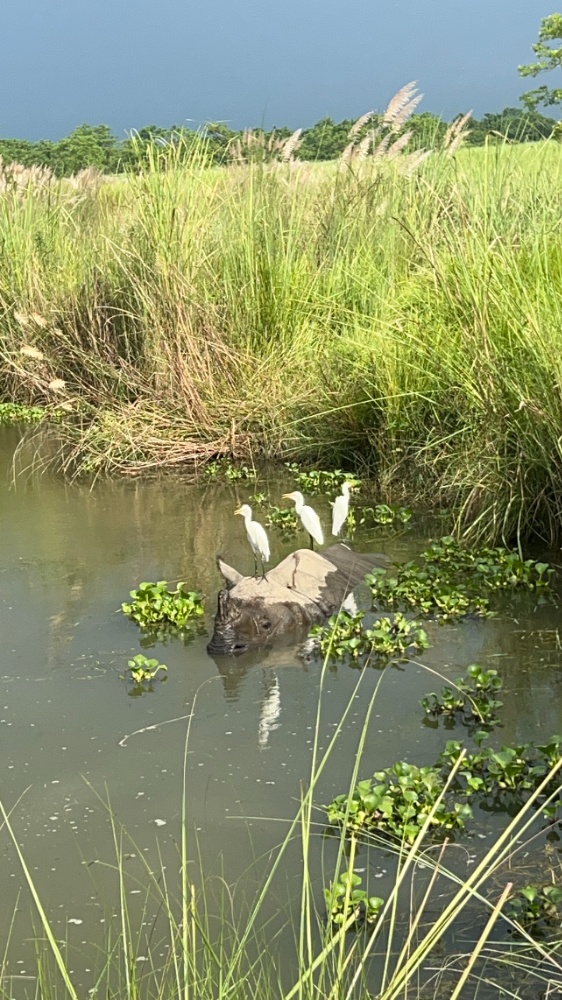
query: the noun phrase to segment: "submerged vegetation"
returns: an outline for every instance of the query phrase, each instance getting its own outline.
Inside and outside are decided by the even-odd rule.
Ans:
[[[69,181],[33,176],[0,192],[3,239],[0,249],[0,394],[9,402],[62,407],[67,416],[42,454],[69,474],[138,473],[181,466],[193,467],[224,457],[249,469],[261,458],[320,463],[374,477],[381,502],[444,504],[451,508],[459,529],[489,540],[560,537],[562,520],[562,411],[559,404],[562,260],[557,232],[562,206],[562,166],[557,143],[460,149],[469,122],[457,122],[430,157],[408,143],[407,125],[419,97],[408,87],[380,120],[368,115],[350,127],[345,153],[330,165],[295,160],[298,135],[271,164],[258,161],[213,167],[205,140],[160,146],[138,139],[143,169],[103,183],[92,175]]]

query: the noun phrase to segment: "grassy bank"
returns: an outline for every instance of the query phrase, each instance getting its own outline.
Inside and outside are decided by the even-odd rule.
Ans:
[[[558,230],[562,213],[562,154],[556,142],[522,147],[501,146],[436,154],[418,165],[406,154],[360,158],[350,164],[257,163],[220,169],[208,167],[203,145],[180,170],[173,166],[177,151],[155,149],[145,172],[99,185],[96,178],[8,188],[0,197],[0,390],[3,400],[45,405],[69,416],[56,430],[56,460],[67,473],[138,472],[202,462],[219,453],[242,458],[292,458],[358,465],[376,478],[382,497],[451,505],[462,529],[490,538],[560,537],[562,506],[562,249]]]

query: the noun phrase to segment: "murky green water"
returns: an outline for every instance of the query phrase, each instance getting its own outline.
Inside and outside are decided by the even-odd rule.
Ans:
[[[17,431],[0,434],[0,625],[2,640],[0,675],[0,793],[57,937],[64,940],[77,987],[86,992],[100,963],[95,951],[119,905],[112,827],[104,799],[133,840],[122,845],[132,875],[139,879],[128,900],[149,934],[155,909],[140,910],[148,877],[138,859],[141,854],[153,871],[165,865],[171,893],[176,896],[181,822],[182,772],[187,719],[195,703],[188,753],[188,819],[193,848],[208,875],[221,873],[229,883],[249,884],[283,834],[309,774],[321,665],[301,662],[291,648],[274,651],[260,664],[247,659],[216,662],[206,654],[207,636],[155,647],[152,654],[169,667],[167,680],[142,697],[131,698],[121,677],[128,657],[141,651],[138,629],[117,610],[131,588],[144,579],[184,580],[206,593],[209,622],[219,582],[214,560],[218,551],[242,571],[253,567],[241,520],[232,516],[236,505],[254,491],[252,484],[190,486],[180,479],[71,485],[49,476],[10,481],[10,464]],[[556,641],[560,613],[550,606],[535,608],[533,597],[524,597],[503,618],[428,629],[432,645],[422,663],[454,678],[472,661],[499,668],[506,685],[502,738],[507,742],[546,737],[562,728],[562,657]],[[385,671],[361,769],[364,776],[399,759],[430,764],[451,734],[425,727],[418,700],[438,683],[418,664]],[[0,834],[0,941],[4,941],[11,923],[10,972],[30,989],[35,971],[30,898],[13,845],[3,829]],[[347,787],[365,707],[380,673],[368,671],[317,798],[324,802]],[[329,676],[323,703],[320,746],[325,747],[358,679],[358,672],[341,666]],[[382,550],[399,560],[419,550],[425,540],[409,532],[399,537],[363,536],[356,543],[364,551]],[[284,868],[288,897],[298,884],[298,850]],[[271,533],[274,561],[292,549]],[[480,836],[487,836],[502,819],[483,815]],[[382,859],[375,891],[383,893],[387,863]],[[281,905],[279,893],[270,908]]]

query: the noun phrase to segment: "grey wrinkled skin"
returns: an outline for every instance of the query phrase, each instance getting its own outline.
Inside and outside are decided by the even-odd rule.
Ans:
[[[244,577],[219,557],[217,563],[225,582],[225,588],[219,592],[213,635],[207,648],[210,655],[240,655],[250,650],[280,642],[286,643],[294,636],[295,641],[305,638],[311,625],[322,621],[337,610],[359,581],[375,567],[387,564],[386,558],[378,554],[366,555],[355,553],[341,542],[320,553],[305,549],[297,550],[268,572],[266,580]]]

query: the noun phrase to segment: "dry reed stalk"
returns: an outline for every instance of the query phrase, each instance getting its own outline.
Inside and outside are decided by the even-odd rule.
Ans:
[[[80,193],[88,193],[95,194],[106,182],[106,176],[94,166],[90,166],[82,169],[68,178],[67,183],[70,188],[76,190]]]
[[[359,134],[363,128],[374,116],[374,111],[369,111],[363,115],[353,124],[348,133],[348,139],[355,139]]]
[[[373,138],[371,133],[368,133],[359,143],[354,150],[353,160],[354,164],[358,164],[364,161],[368,156]]]
[[[390,161],[398,157],[408,144],[412,135],[411,129],[399,137],[388,147],[385,158]]]
[[[338,167],[345,167],[349,166],[353,157],[353,153],[355,146],[354,141],[350,141],[346,146],[342,152],[338,160]]]
[[[56,180],[54,173],[47,167],[36,166],[26,167],[16,162],[5,163],[0,155],[0,194],[11,192],[23,196],[29,189],[33,195],[45,193]]]
[[[469,130],[468,125],[472,115],[472,111],[470,111],[456,119],[448,128],[443,139],[443,149],[446,153],[448,157],[452,157],[464,141]]]
[[[395,96],[391,99],[383,116],[382,123],[385,127],[397,128],[401,126],[407,118],[402,118],[405,109],[411,106],[411,102],[415,99],[417,92],[417,82],[414,80],[400,89]],[[419,95],[418,103],[423,95]]]
[[[299,128],[285,141],[280,151],[280,160],[283,162],[287,162],[292,159],[293,155],[300,145],[300,138],[304,129]]]
[[[417,150],[400,159],[399,171],[402,176],[411,177],[413,174],[426,159],[432,155],[432,150],[421,150]]]

